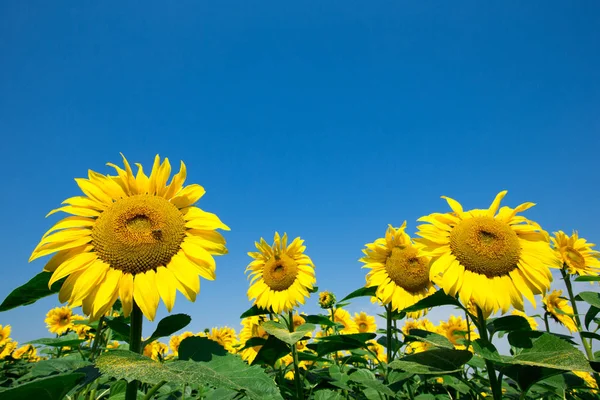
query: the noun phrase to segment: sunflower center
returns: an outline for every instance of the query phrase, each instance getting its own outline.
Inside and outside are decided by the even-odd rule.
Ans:
[[[521,250],[518,237],[508,224],[499,221],[491,217],[482,216],[463,220],[450,232],[450,248],[452,253],[464,268],[475,273],[485,275],[489,278],[506,275],[517,267]]]
[[[185,236],[185,220],[177,207],[162,197],[143,194],[124,198],[114,203],[98,217],[92,229],[92,244],[100,259],[108,264],[113,268],[127,273],[136,274],[152,270],[167,264],[178,251]]]
[[[418,257],[418,252],[416,248],[412,247],[400,247],[398,246],[393,248],[391,253],[386,260],[385,268],[388,275],[393,282],[407,291],[411,293],[416,293],[426,288],[429,283],[429,263],[426,257]]]
[[[271,289],[275,291],[282,291],[288,289],[295,282],[298,272],[298,264],[293,259],[286,255],[283,254],[277,257],[272,257],[265,265],[263,272],[263,279],[266,285]]]
[[[568,246],[564,251],[565,260],[570,267],[577,269],[585,269],[585,258],[576,250]]]
[[[367,327],[366,323],[362,322],[359,325],[359,329],[362,331],[366,331],[368,327]]]

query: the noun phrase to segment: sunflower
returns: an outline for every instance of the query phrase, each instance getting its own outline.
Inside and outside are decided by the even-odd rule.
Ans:
[[[228,352],[235,352],[233,347],[237,342],[237,335],[234,329],[226,326],[219,328],[212,328],[211,332],[206,335],[209,339],[218,343],[225,348]]]
[[[597,276],[600,272],[600,252],[590,249],[596,245],[589,243],[583,238],[579,238],[577,231],[573,232],[571,237],[567,236],[564,232],[560,231],[555,233],[551,239],[555,252],[567,270],[568,274],[591,275]]]
[[[359,260],[365,264],[363,268],[372,269],[366,276],[366,287],[377,286],[376,297],[383,305],[391,304],[392,310],[401,310],[414,304],[425,297],[433,293],[435,289],[429,278],[429,258],[422,255],[418,248],[414,246],[409,235],[405,233],[406,225],[406,220],[400,228],[395,228],[390,225],[387,230],[384,238],[379,238],[375,242],[367,244],[363,252],[365,256]],[[418,316],[422,313],[411,313],[411,316]]]
[[[356,323],[349,312],[341,308],[336,308],[333,317],[333,321],[342,325],[343,325],[343,328],[339,330],[339,334],[346,334],[359,333],[358,327]]]
[[[69,330],[73,328],[73,316],[72,311],[70,307],[56,307],[48,312],[45,319],[45,322],[49,331],[49,332],[61,335],[65,333]]]
[[[89,170],[89,179],[75,179],[85,196],[72,197],[64,201],[65,206],[52,210],[49,215],[61,210],[72,215],[56,223],[44,236],[33,252],[30,261],[56,252],[43,269],[53,273],[48,286],[67,276],[59,293],[59,300],[74,306],[82,305],[85,314],[95,321],[110,309],[118,297],[122,301],[124,316],[131,314],[134,301],[149,320],[154,320],[160,297],[170,313],[174,305],[177,289],[193,302],[200,290],[198,275],[209,280],[215,280],[215,262],[212,255],[226,254],[225,240],[215,229],[229,229],[217,216],[194,206],[206,191],[200,186],[195,184],[184,187],[186,168],[182,161],[180,171],[166,184],[172,169],[167,158],[161,163],[157,154],[150,176],[146,176],[140,163],[135,177],[127,160],[123,157],[125,169],[109,163],[116,171],[118,176],[103,175]]]
[[[186,331],[179,335],[175,335],[170,338],[169,343],[169,347],[171,351],[172,351],[174,356],[178,356],[178,350],[182,341],[187,338],[189,337],[193,337],[194,335],[191,331]]]
[[[26,359],[31,362],[35,362],[39,360],[39,357],[37,357],[37,353],[36,349],[33,345],[29,344],[27,344],[17,349],[12,353],[11,357],[15,359]]]
[[[305,323],[305,319],[297,313],[293,315],[293,320],[294,330]]]
[[[429,224],[419,225],[417,234],[422,238],[416,240],[426,254],[432,257],[430,274],[432,279],[440,279],[438,283],[446,293],[452,296],[458,295],[465,305],[472,297],[477,306],[486,314],[500,310],[505,314],[512,304],[517,310],[523,310],[523,295],[535,306],[534,295],[544,293],[549,288],[552,277],[548,266],[558,267],[558,261],[549,244],[548,234],[536,223],[516,214],[532,207],[535,203],[524,203],[515,208],[503,207],[498,211],[501,201],[507,192],[501,191],[488,209],[475,209],[465,212],[460,204],[451,198],[445,197],[453,212],[443,214],[435,213],[418,219]]]
[[[598,385],[593,376],[591,373],[582,371],[573,371],[573,373],[584,381],[587,386],[593,389],[595,389],[591,391],[594,393],[597,393]]]
[[[18,342],[14,341],[14,340],[9,338],[4,344],[0,346],[0,360],[2,360],[11,355],[18,345]]]
[[[577,328],[574,319],[571,317],[574,313],[573,309],[569,304],[568,300],[562,297],[562,290],[554,290],[549,293],[543,298],[544,308],[554,320],[565,326],[570,332],[576,332]]]
[[[247,292],[249,300],[256,299],[254,304],[262,308],[271,310],[275,313],[287,312],[300,304],[304,304],[305,300],[309,295],[309,291],[313,289],[316,280],[313,261],[304,253],[303,241],[298,237],[288,246],[287,233],[280,237],[279,233],[275,233],[272,247],[262,238],[255,245],[259,252],[249,252],[248,255],[254,259],[247,267],[246,272],[250,271],[251,284]]]
[[[323,291],[319,293],[319,298],[318,302],[319,306],[323,309],[331,309],[335,305],[336,299],[334,294],[328,291]]]
[[[532,330],[537,330],[538,326],[538,324],[535,318],[529,317],[528,315],[521,311],[517,310],[513,310],[512,313],[512,315],[520,316],[526,319],[530,326]]]
[[[114,340],[109,343],[107,343],[106,348],[109,349],[118,349],[120,346],[120,342]]]
[[[375,317],[368,315],[364,312],[354,313],[354,321],[357,326],[359,332],[361,333],[376,332],[377,328]]]
[[[86,319],[85,317],[80,315],[76,314],[72,315],[72,319],[73,325],[69,328],[78,334],[79,339],[90,339],[95,335],[91,331],[92,327],[82,323],[75,323],[75,321],[85,321]]]
[[[0,325],[0,347],[1,347],[10,340],[11,329],[11,325],[6,325],[4,326]]]
[[[400,329],[405,336],[409,335],[411,330],[416,329],[423,330],[431,332],[436,332],[436,328],[430,320],[425,318],[417,320],[415,319],[410,320],[406,320],[404,326]],[[408,354],[412,354],[422,352],[429,349],[433,346],[428,343],[416,340],[408,342],[405,352]]]
[[[267,339],[269,335],[261,326],[263,319],[259,316],[246,317],[241,321],[242,327],[239,335],[241,344],[245,347],[247,341],[253,338],[260,338]],[[262,346],[258,345],[258,346],[249,347],[241,351],[242,358],[251,364]]]
[[[378,343],[374,340],[370,340],[366,342],[366,343],[369,349],[375,356],[374,358],[374,362],[378,364],[380,362],[387,363],[387,355],[386,350],[382,345]],[[373,358],[373,354],[369,355]]]
[[[469,338],[471,342],[480,337],[477,333],[471,331],[469,336],[469,329],[467,323],[460,316],[458,317],[451,315],[448,321],[441,321],[436,333],[438,333],[444,336],[458,349],[466,349],[464,342]]]
[[[152,359],[156,361],[163,361],[169,349],[167,345],[161,342],[157,341],[153,341],[152,343],[146,345],[143,350],[143,355]]]

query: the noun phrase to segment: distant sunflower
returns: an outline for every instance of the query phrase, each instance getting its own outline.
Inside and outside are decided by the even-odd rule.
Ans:
[[[334,322],[344,325],[342,329],[340,329],[339,333],[346,334],[359,333],[358,327],[356,323],[349,312],[341,308],[336,308],[333,317]]]
[[[37,357],[37,352],[36,348],[32,345],[31,344],[27,344],[15,350],[14,351],[11,356],[15,359],[26,359],[31,362],[35,362],[39,360],[39,357]]]
[[[375,242],[367,244],[363,252],[365,256],[359,260],[366,264],[362,267],[372,270],[366,275],[366,287],[377,286],[376,297],[383,305],[391,304],[392,310],[401,310],[412,305],[436,291],[430,279],[429,270],[429,258],[424,256],[417,247],[415,247],[409,235],[405,233],[406,223],[405,221],[400,228],[395,228],[390,225],[387,230],[384,238],[379,238]],[[423,313],[412,313],[411,316],[418,316]]]
[[[18,342],[17,342],[12,339],[7,339],[9,340],[4,343],[4,345],[0,346],[0,360],[2,360],[11,355],[18,345]]]
[[[174,356],[178,356],[178,350],[181,343],[186,338],[194,336],[193,332],[187,331],[179,335],[175,335],[170,338],[169,343],[169,347],[171,351],[172,351]]]
[[[441,321],[436,333],[443,335],[458,349],[466,349],[466,345],[464,343],[469,337],[469,331],[467,323],[460,316],[458,317],[451,315],[448,321]],[[470,333],[470,340],[473,341],[479,338],[478,334],[472,331]]]
[[[67,332],[68,330],[73,328],[73,316],[72,311],[70,307],[56,307],[48,312],[45,319],[45,322],[49,331],[58,335],[61,335]]]
[[[551,238],[553,246],[557,255],[567,270],[568,274],[590,275],[597,276],[600,272],[600,252],[590,249],[596,245],[588,242],[584,239],[579,237],[577,232],[573,232],[572,236],[567,236],[564,232],[560,231],[554,233],[554,237]]]
[[[544,307],[553,319],[566,327],[571,332],[576,332],[577,328],[574,319],[571,317],[574,313],[573,309],[569,304],[568,300],[562,297],[562,290],[554,290],[547,294],[543,299]]]
[[[414,319],[407,319],[401,329],[402,333],[406,336],[409,335],[411,330],[415,329],[424,330],[430,332],[436,332],[437,329],[430,320],[423,318],[418,320]],[[409,341],[405,350],[407,354],[419,353],[430,349],[432,345],[428,343],[416,340],[412,341]]]
[[[512,315],[520,316],[526,319],[528,322],[532,330],[537,330],[538,326],[538,325],[537,321],[533,318],[529,316],[523,312],[518,310],[513,310],[512,313]]]
[[[234,350],[233,346],[237,343],[237,335],[234,329],[230,327],[224,327],[218,328],[212,328],[211,332],[206,335],[209,339],[218,343],[225,348],[228,352],[233,352]]]
[[[374,333],[377,329],[376,320],[375,322],[375,317],[368,315],[364,312],[354,313],[354,322],[356,323],[359,333],[366,333],[370,332]]]
[[[0,325],[0,347],[1,347],[6,343],[9,341],[11,332],[11,327],[10,325],[6,325],[4,326]]]
[[[374,354],[374,361],[377,365],[380,362],[387,363],[387,355],[386,350],[382,345],[378,343],[374,340],[370,340],[366,342],[366,343],[370,351],[371,350]],[[373,357],[373,354],[369,356]]]
[[[193,302],[200,290],[198,275],[209,280],[215,280],[215,262],[212,255],[226,254],[225,240],[215,229],[230,229],[215,215],[193,206],[206,192],[200,185],[183,186],[186,176],[186,168],[182,161],[179,173],[167,184],[172,168],[167,158],[161,163],[157,154],[150,176],[146,176],[140,164],[135,176],[128,162],[123,156],[124,169],[109,163],[116,171],[118,176],[103,175],[90,170],[87,179],[75,179],[85,196],[72,197],[64,201],[65,206],[51,211],[48,215],[62,211],[73,215],[56,223],[44,236],[33,252],[30,261],[56,252],[43,269],[53,273],[49,285],[67,276],[59,294],[59,300],[73,306],[82,305],[84,313],[93,321],[105,314],[120,296],[125,317],[130,315],[134,301],[149,320],[154,320],[160,297],[169,312],[173,308],[177,289]]]
[[[256,299],[254,304],[262,308],[272,310],[275,314],[289,311],[300,304],[303,304],[316,283],[314,265],[310,257],[304,254],[305,248],[303,241],[299,238],[294,239],[288,247],[287,242],[287,233],[280,237],[279,233],[275,233],[273,245],[269,245],[263,238],[254,244],[259,252],[249,252],[248,255],[254,259],[247,267],[246,272],[250,271],[250,286],[247,293],[249,300]]]
[[[240,332],[239,339],[244,348],[246,346],[246,342],[253,338],[261,338],[266,339],[270,336],[262,327],[262,318],[259,316],[251,316],[243,319],[241,323],[243,327]],[[241,351],[242,358],[251,364],[262,346],[258,344],[257,346],[249,347]]]
[[[446,293],[452,296],[458,295],[465,305],[471,298],[484,313],[490,313],[499,310],[506,314],[512,304],[516,309],[523,310],[523,295],[535,306],[534,295],[544,293],[549,288],[552,277],[548,266],[556,267],[558,261],[549,244],[548,234],[536,223],[516,214],[532,207],[535,203],[524,203],[515,208],[503,207],[498,211],[501,201],[507,192],[501,191],[488,209],[475,209],[465,212],[459,203],[451,198],[445,197],[453,212],[443,214],[435,213],[418,219],[429,224],[419,225],[417,234],[423,238],[414,240],[419,243],[426,254],[432,257],[430,275],[443,288]]]
[[[157,341],[153,341],[152,343],[146,345],[143,350],[143,355],[151,358],[156,361],[163,361],[168,353],[169,349],[167,345],[161,342]]]

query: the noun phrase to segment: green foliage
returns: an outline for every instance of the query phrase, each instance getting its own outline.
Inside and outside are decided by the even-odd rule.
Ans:
[[[249,317],[254,316],[266,315],[270,313],[270,311],[259,307],[255,305],[252,306],[252,307],[247,310],[243,313],[242,313],[240,317],[241,319]]]
[[[184,314],[174,314],[166,317],[161,320],[158,324],[155,330],[149,338],[143,342],[142,347],[150,343],[159,338],[169,336],[182,329],[186,327],[191,321],[191,316]]]
[[[66,335],[55,338],[43,338],[30,341],[25,344],[40,345],[55,347],[77,346],[81,343],[85,341],[85,340],[79,338],[76,333],[73,332]]]
[[[352,292],[339,301],[339,303],[342,303],[354,298],[363,297],[371,297],[375,296],[377,288],[376,286],[371,286],[373,287],[363,287],[356,290]]]
[[[86,375],[83,373],[65,373],[34,380],[20,385],[14,386],[8,389],[0,389],[0,397],[3,400],[21,400],[25,399],[46,400],[60,400],[72,389],[80,382],[83,381]]]
[[[407,313],[410,312],[415,312],[427,309],[438,306],[448,305],[461,306],[457,299],[453,297],[448,295],[441,289],[429,296],[424,298],[413,305],[402,310]]]
[[[227,355],[227,351],[219,344],[205,337],[188,337],[181,342],[178,351],[180,360],[206,361],[210,361],[214,355],[221,356]]]
[[[289,329],[284,325],[278,322],[272,321],[267,321],[262,324],[262,328],[268,333],[276,337],[282,341],[290,345],[294,345],[309,333],[315,329],[314,325],[307,323],[301,325],[295,328],[293,332],[289,332]]]
[[[472,352],[465,350],[459,350],[443,348],[438,348],[406,356],[398,360],[392,361],[389,365],[390,368],[397,369],[416,374],[431,374],[435,375],[446,374],[460,371],[462,366],[468,362],[472,356]]]
[[[41,272],[23,285],[13,290],[0,305],[0,312],[9,310],[20,306],[32,304],[38,300],[53,294],[58,293],[66,277],[54,283],[51,288],[48,288],[48,284],[52,275],[50,272]]]
[[[376,335],[372,333],[357,333],[359,334],[337,335],[333,335],[325,337],[321,337],[317,343],[312,343],[306,346],[315,351],[320,356],[343,350],[349,350],[366,347],[365,342],[376,337]]]
[[[97,360],[97,366],[103,374],[118,379],[123,379],[129,382],[134,380],[155,385],[163,381],[175,384],[184,385],[188,384],[207,385],[216,388],[228,389],[244,395],[251,399],[282,399],[277,387],[272,379],[268,377],[259,366],[249,366],[239,358],[229,354],[222,356],[213,356],[209,362],[177,361],[170,363],[159,363],[132,352],[115,350],[102,355]]]

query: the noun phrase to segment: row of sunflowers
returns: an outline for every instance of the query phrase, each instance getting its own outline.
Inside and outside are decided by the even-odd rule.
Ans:
[[[316,270],[302,239],[276,233],[272,244],[261,238],[247,268],[251,308],[242,314],[240,335],[227,326],[196,333],[182,331],[191,319],[185,314],[172,314],[160,321],[153,335],[142,339],[143,318],[154,321],[160,300],[171,314],[178,292],[193,302],[200,291],[200,279],[215,280],[215,256],[227,254],[225,238],[216,230],[230,230],[217,216],[195,206],[205,192],[199,184],[184,186],[187,173],[184,163],[170,181],[171,164],[156,157],[149,177],[139,163],[136,174],[123,156],[124,168],[108,163],[117,173],[113,176],[89,171],[88,179],[75,179],[84,195],[70,198],[48,215],[61,211],[71,214],[50,228],[33,251],[30,261],[53,254],[41,273],[11,293],[0,307],[1,312],[55,293],[66,306],[52,309],[45,321],[54,338],[37,339],[20,347],[10,336],[10,326],[0,326],[1,397],[22,398],[43,391],[51,398],[127,398],[275,398],[314,399],[343,398],[472,399],[490,396],[494,398],[597,398],[600,365],[592,346],[599,336],[600,297],[596,291],[574,292],[572,281],[599,281],[600,256],[585,239],[559,231],[552,237],[537,223],[519,214],[535,205],[527,202],[514,208],[500,205],[507,191],[500,192],[487,209],[464,210],[458,201],[444,196],[451,211],[421,216],[416,239],[406,233],[406,222],[397,228],[389,226],[384,236],[366,245],[360,260],[368,271],[365,285],[338,301],[332,292],[317,293],[322,314],[305,315],[298,310],[317,289]],[[353,316],[344,308],[356,297],[367,297],[380,306],[385,327],[378,329],[375,316],[360,312]],[[459,313],[436,325],[424,316],[435,307],[453,307]],[[524,299],[535,306],[540,296],[546,312],[537,319],[524,313]],[[560,273],[567,291],[551,290],[552,268]],[[500,354],[492,341],[506,338],[511,355]],[[552,332],[550,317],[577,337]],[[80,306],[84,315],[72,314]]]

